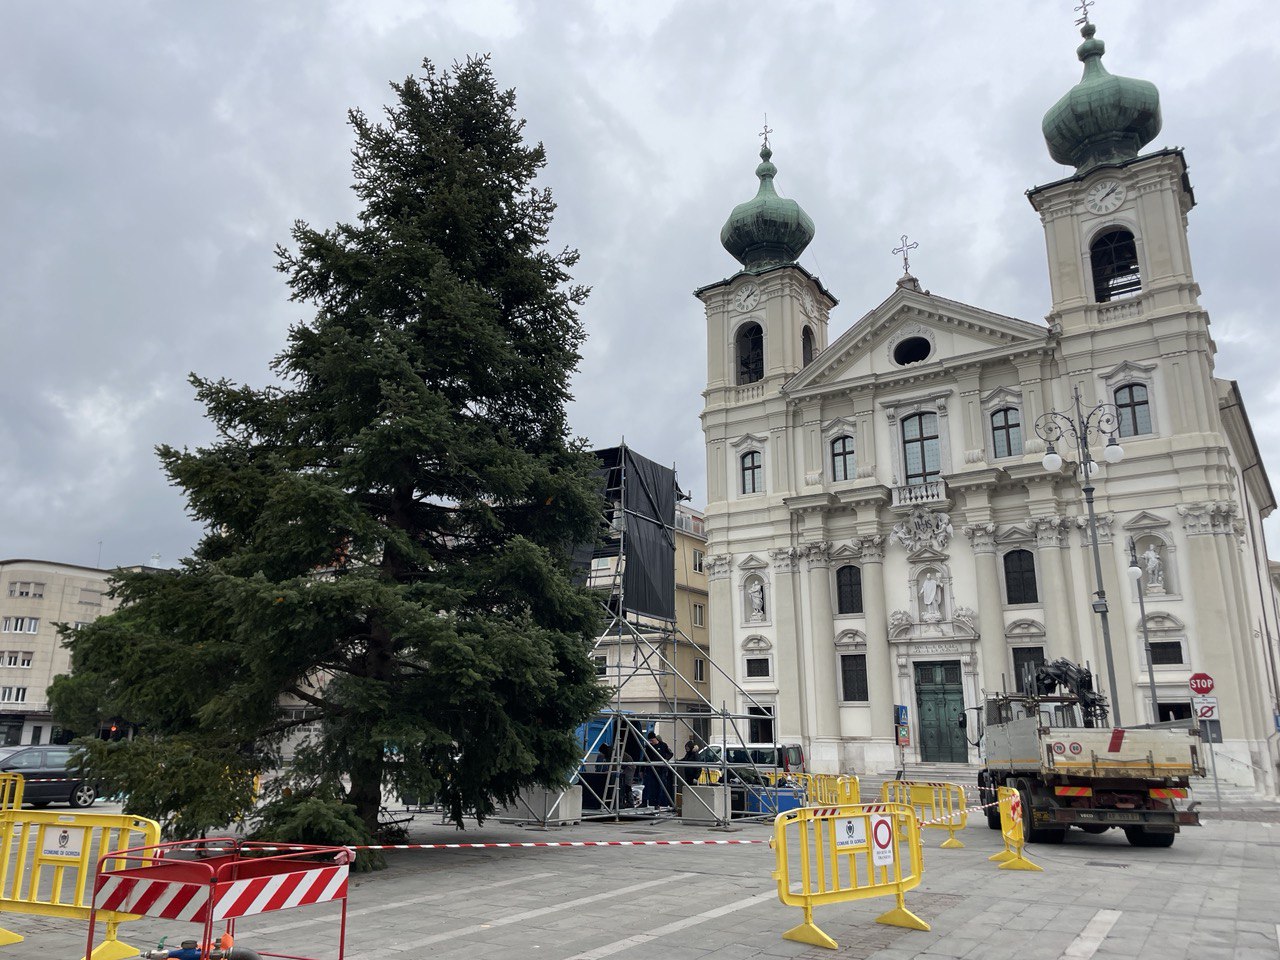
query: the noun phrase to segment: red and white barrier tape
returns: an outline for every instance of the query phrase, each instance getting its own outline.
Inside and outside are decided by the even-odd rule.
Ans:
[[[964,808],[961,812],[966,813],[981,811],[993,806],[998,806],[999,800],[988,803]],[[951,819],[954,814],[948,816],[940,817],[927,821],[921,821],[919,826],[923,827],[945,822]]]

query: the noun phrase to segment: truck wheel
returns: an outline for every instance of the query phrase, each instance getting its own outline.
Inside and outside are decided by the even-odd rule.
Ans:
[[[999,808],[996,802],[998,798],[998,784],[989,783],[984,773],[980,772],[978,776],[979,798],[982,804],[994,804],[985,808],[986,821],[989,828],[997,831],[1001,829]]]
[[[1141,826],[1125,827],[1124,831],[1129,844],[1138,847],[1167,848],[1173,846],[1175,834],[1171,833],[1151,832]]]
[[[996,806],[988,807],[985,812],[988,827],[993,830],[1001,830],[1001,820],[998,805]]]
[[[1027,842],[1041,844],[1058,844],[1065,841],[1065,828],[1038,828],[1031,826],[1034,822],[1034,814],[1031,802],[1031,794],[1028,786],[1025,781],[1018,784],[1021,797],[1024,835]]]

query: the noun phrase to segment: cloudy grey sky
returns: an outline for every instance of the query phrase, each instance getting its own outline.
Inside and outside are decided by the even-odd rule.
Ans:
[[[698,505],[706,500],[699,415],[706,354],[702,309],[690,291],[735,272],[717,237],[730,208],[754,194],[757,134],[767,110],[782,194],[799,199],[818,227],[803,261],[842,302],[832,317],[832,339],[890,292],[902,266],[889,252],[904,231],[919,243],[912,270],[935,293],[1036,322],[1049,308],[1041,227],[1023,191],[1070,173],[1049,159],[1038,128],[1043,112],[1080,77],[1071,0],[970,4],[893,0],[846,2],[499,0],[293,0],[193,3],[10,0],[0,11],[0,292],[3,371],[0,382],[0,555],[108,565],[185,557],[198,534],[155,461],[154,444],[201,445],[211,434],[184,378],[192,371],[261,385],[291,323],[307,318],[274,271],[272,250],[298,217],[321,227],[353,216],[346,108],[375,111],[391,97],[386,82],[416,71],[423,56],[442,64],[487,51],[501,84],[516,87],[529,136],[544,141],[551,159],[544,178],[560,204],[555,240],[583,251],[576,278],[595,288],[584,314],[590,337],[575,385],[574,429],[600,446],[626,440],[651,458],[675,464]],[[1194,263],[1219,350],[1217,374],[1239,380],[1274,481],[1280,484],[1280,354],[1275,287],[1280,173],[1280,5],[1273,0],[1101,0],[1093,10],[1111,72],[1153,80],[1161,91],[1165,128],[1152,146],[1184,146],[1199,206],[1189,215]]]

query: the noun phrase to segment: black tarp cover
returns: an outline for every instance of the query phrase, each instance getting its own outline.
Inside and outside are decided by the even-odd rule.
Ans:
[[[625,532],[623,539],[623,609],[629,612],[670,621],[675,621],[675,506],[677,490],[674,470],[651,461],[624,446],[622,452],[623,507],[626,515]]]

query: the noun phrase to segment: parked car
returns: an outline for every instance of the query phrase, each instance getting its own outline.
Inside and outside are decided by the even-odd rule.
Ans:
[[[28,747],[20,750],[0,760],[0,772],[21,774],[24,778],[23,801],[37,807],[44,807],[51,803],[66,803],[77,808],[90,806],[98,796],[94,783],[83,780],[74,770],[68,769],[75,754],[71,746],[48,745]]]
[[[802,747],[798,744],[766,744],[735,745],[711,744],[700,752],[700,760],[704,767],[704,778],[708,782],[717,782],[722,768],[722,755],[726,759],[732,777],[748,783],[768,782],[789,773],[805,773],[805,761]]]

